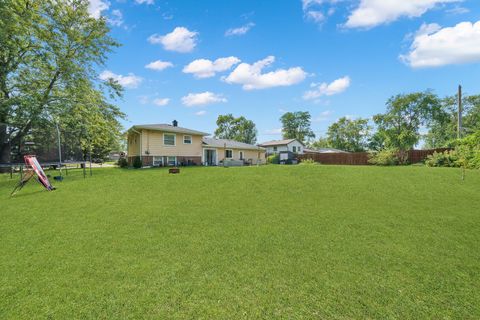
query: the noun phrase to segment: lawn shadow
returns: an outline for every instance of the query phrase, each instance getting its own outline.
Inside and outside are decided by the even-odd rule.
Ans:
[[[43,192],[47,191],[45,190],[39,190],[31,192],[26,193],[22,193],[22,189],[15,194],[8,197],[9,198],[19,198],[30,196]]]

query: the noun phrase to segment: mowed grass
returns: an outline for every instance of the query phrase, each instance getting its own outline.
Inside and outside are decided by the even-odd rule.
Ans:
[[[265,166],[237,168],[182,168],[180,175],[169,175],[165,169],[126,170],[118,169],[96,169],[93,176],[83,180],[80,171],[73,172],[50,193],[42,190],[39,184],[31,183],[11,199],[9,194],[15,182],[6,175],[0,176],[0,318],[97,319],[101,318],[210,319],[476,319],[480,318],[480,171],[468,171],[465,182],[460,180],[460,170],[416,167],[289,166]]]

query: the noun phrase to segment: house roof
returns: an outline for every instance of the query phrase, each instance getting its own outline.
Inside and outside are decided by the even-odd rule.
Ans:
[[[259,144],[260,146],[264,147],[271,146],[286,145],[294,141],[297,141],[303,145],[304,144],[296,139],[286,139],[284,140],[275,140],[269,141]]]
[[[338,149],[332,148],[320,148],[318,149],[304,149],[304,153],[349,153],[349,152]]]
[[[203,137],[202,139],[204,146],[215,147],[223,148],[223,147],[235,149],[241,149],[260,150],[264,150],[264,149],[258,146],[254,145],[226,139],[220,139],[207,137]]]
[[[181,133],[193,135],[197,135],[206,136],[210,134],[203,132],[190,129],[171,125],[172,124],[146,124],[142,125],[135,125],[130,128],[136,130],[140,129],[151,130],[168,132],[177,133]]]

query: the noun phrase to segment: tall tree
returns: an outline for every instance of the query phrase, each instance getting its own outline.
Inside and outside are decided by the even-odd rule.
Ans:
[[[314,141],[309,144],[309,148],[311,148],[315,150],[318,149],[325,148],[329,148],[330,146],[330,145],[327,138],[325,137],[320,136],[317,140]]]
[[[432,148],[452,146],[452,145],[457,137],[458,115],[458,95],[446,97],[441,101],[441,109],[431,120],[428,125],[428,131],[425,137],[425,147]],[[471,96],[464,96],[462,100],[463,110],[463,130],[462,135],[466,135],[480,129],[480,95],[473,95]]]
[[[243,116],[236,118],[231,114],[225,115],[219,115],[216,122],[217,128],[215,131],[215,137],[223,139],[229,139],[250,144],[255,144],[257,137],[257,130],[255,125],[253,121],[247,119]]]
[[[375,135],[376,143],[385,147],[404,151],[412,148],[421,140],[420,128],[428,124],[430,119],[436,116],[441,109],[440,101],[436,95],[428,91],[424,92],[397,95],[391,98],[387,101],[387,111],[383,114],[377,114],[372,118],[378,130]]]
[[[359,152],[367,150],[368,144],[369,132],[371,128],[368,124],[369,120],[367,119],[350,119],[343,117],[328,127],[327,136],[328,144],[332,147],[338,149],[351,152]]]
[[[315,135],[311,129],[311,116],[309,112],[298,111],[296,112],[289,112],[285,113],[281,116],[280,120],[282,124],[282,134],[284,139],[296,139],[304,143],[311,139],[315,138]]]
[[[109,52],[118,45],[108,34],[109,29],[104,18],[96,19],[89,16],[88,11],[89,0],[68,0],[64,1],[48,0],[41,1],[21,0],[4,0],[0,6],[0,122],[8,124],[0,127],[0,162],[8,162],[10,151],[9,146],[18,144],[34,128],[39,127],[46,121],[51,122],[53,118],[60,123],[66,122],[73,112],[82,107],[96,115],[94,123],[98,124],[108,120],[112,125],[113,135],[119,134],[120,128],[117,118],[125,116],[116,107],[108,103],[103,92],[109,92],[112,99],[121,95],[121,88],[112,80],[102,83],[97,80],[97,67],[103,65]],[[80,123],[84,121],[82,116]]]

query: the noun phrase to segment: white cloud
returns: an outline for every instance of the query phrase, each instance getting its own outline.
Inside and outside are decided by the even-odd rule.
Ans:
[[[140,95],[142,96],[138,96],[139,100],[139,103],[143,105],[147,104],[149,103],[149,99],[148,96],[144,95]]]
[[[223,78],[224,81],[230,84],[241,84],[244,90],[264,89],[273,87],[294,85],[304,80],[307,74],[301,67],[295,67],[287,69],[279,69],[266,73],[262,73],[262,70],[266,67],[272,64],[275,60],[275,56],[270,56],[262,60],[258,61],[253,64],[242,63],[235,68],[228,76]]]
[[[233,28],[229,29],[225,32],[225,36],[237,36],[246,34],[251,28],[255,26],[255,24],[251,22],[243,26],[237,28]]]
[[[400,59],[413,68],[432,67],[436,67],[453,64],[463,64],[467,63],[480,62],[480,21],[474,23],[468,22],[462,22],[453,27],[440,28],[437,24],[423,25],[416,34],[409,52],[405,55],[400,55]]]
[[[182,97],[182,100],[181,98],[183,104],[190,107],[195,106],[202,106],[210,104],[219,103],[224,103],[228,100],[221,95],[206,91],[207,92],[199,93],[190,93],[186,96]]]
[[[463,0],[361,0],[359,5],[350,15],[345,25],[348,28],[371,28],[383,24],[395,21],[401,17],[406,17],[413,18],[422,16],[424,13],[438,5],[443,4],[462,1]]]
[[[353,120],[359,117],[356,115],[347,114],[343,116],[345,117],[345,118],[349,120]]]
[[[446,10],[447,13],[455,15],[459,15],[468,13],[471,11],[467,8],[463,7],[457,5],[457,6],[454,7],[450,9]]]
[[[116,81],[123,87],[131,89],[133,88],[137,88],[139,85],[143,80],[142,78],[137,76],[132,73],[129,73],[129,74],[125,76],[116,74],[108,70],[104,70],[99,76],[100,79],[106,81],[110,79],[112,79]]]
[[[282,129],[280,128],[274,128],[276,129],[271,129],[265,130],[265,133],[271,135],[277,135],[282,133]]]
[[[138,4],[145,4],[149,5],[154,4],[154,0],[136,0],[134,1]]]
[[[108,10],[110,6],[110,2],[105,0],[89,0],[88,11],[89,15],[95,19],[99,19],[102,14],[103,11]]]
[[[173,31],[165,35],[154,34],[149,37],[148,41],[153,44],[161,44],[165,50],[174,51],[184,53],[191,52],[195,47],[197,42],[197,38],[198,32],[191,31],[184,27],[176,27]]]
[[[319,84],[313,83],[311,84],[312,90],[308,90],[308,91],[304,93],[303,98],[306,100],[316,99],[322,96],[330,96],[344,92],[350,85],[351,82],[350,77],[346,76],[329,83],[324,82]]]
[[[153,103],[158,106],[166,106],[170,101],[170,99],[168,98],[157,98],[153,100]]]
[[[159,60],[157,60],[145,65],[145,68],[158,71],[161,71],[170,67],[173,67],[173,64],[170,62]]]
[[[325,15],[320,11],[314,10],[310,10],[306,12],[305,15],[307,18],[308,19],[313,21],[316,23],[320,23],[324,21],[325,19]]]
[[[310,7],[314,5],[320,5],[324,3],[326,1],[324,0],[302,0],[302,6],[303,10],[307,10]]]
[[[193,61],[183,68],[183,72],[193,74],[197,78],[207,78],[212,77],[218,72],[222,72],[228,70],[233,66],[239,63],[241,61],[237,57],[232,56],[228,57],[220,58],[213,61],[206,59],[198,59]]]
[[[440,25],[435,23],[427,24],[424,23],[419,29],[415,32],[414,37],[417,37],[434,33],[440,30],[441,28],[441,26]]]
[[[315,118],[312,119],[312,122],[321,122],[329,120],[330,116],[334,113],[332,112],[334,111],[328,110],[321,112],[319,116]]]
[[[206,111],[205,110],[202,110],[197,112],[196,111],[195,115],[200,116],[202,116],[206,114]]]
[[[326,20],[327,16],[331,16],[336,12],[334,7],[336,4],[346,0],[302,0],[302,7],[304,14],[305,19],[312,21],[318,24],[322,23]]]
[[[108,21],[111,25],[119,27],[120,26],[124,23],[122,11],[116,9],[112,11],[112,17],[109,18]]]

